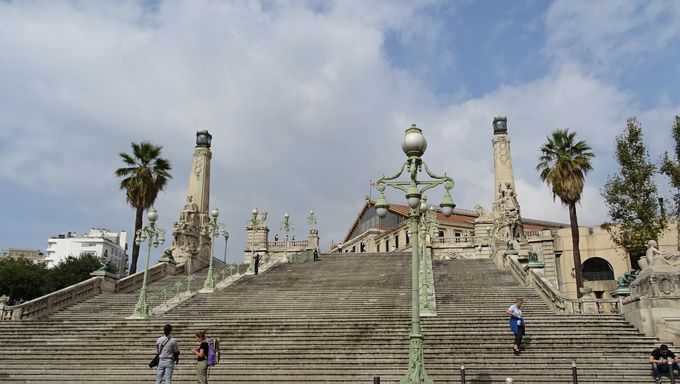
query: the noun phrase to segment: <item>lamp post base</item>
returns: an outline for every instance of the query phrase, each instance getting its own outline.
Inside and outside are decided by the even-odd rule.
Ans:
[[[215,283],[213,275],[212,264],[209,268],[205,282],[203,288],[199,290],[199,293],[213,293],[215,289]]]
[[[150,312],[148,303],[146,301],[146,289],[142,287],[138,301],[135,306],[133,313],[128,319],[143,319],[148,317]]]
[[[400,380],[400,384],[433,384],[433,381],[428,376],[425,370],[423,359],[422,339],[422,335],[418,334],[411,334],[410,337],[409,366],[406,375]]]

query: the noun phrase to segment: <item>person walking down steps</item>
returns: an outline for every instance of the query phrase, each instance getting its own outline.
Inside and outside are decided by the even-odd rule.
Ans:
[[[521,308],[523,304],[523,298],[517,298],[515,304],[511,305],[508,309],[506,313],[510,317],[509,322],[510,327],[515,336],[513,347],[513,351],[515,355],[519,355],[521,352],[521,347],[522,339],[525,334],[525,322],[523,317]]]

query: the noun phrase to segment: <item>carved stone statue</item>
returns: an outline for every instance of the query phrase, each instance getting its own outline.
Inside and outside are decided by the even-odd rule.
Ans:
[[[673,268],[680,267],[680,253],[661,252],[658,248],[658,243],[654,240],[649,240],[647,243],[648,246],[645,257],[640,259],[640,265],[644,271],[645,270],[651,267],[655,267],[660,268],[669,267]]]

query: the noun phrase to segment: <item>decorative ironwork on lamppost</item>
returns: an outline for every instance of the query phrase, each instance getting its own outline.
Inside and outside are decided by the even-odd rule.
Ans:
[[[384,191],[387,186],[403,191],[410,207],[409,218],[409,233],[411,241],[412,255],[412,296],[412,311],[409,356],[409,365],[406,375],[401,379],[400,383],[432,383],[425,370],[423,359],[422,337],[420,322],[419,278],[420,250],[418,245],[421,198],[424,192],[442,184],[446,190],[443,200],[440,205],[442,213],[446,216],[451,216],[455,205],[449,191],[454,187],[454,180],[446,175],[440,176],[431,172],[426,164],[421,158],[425,151],[427,143],[421,129],[412,124],[405,132],[402,148],[408,158],[397,174],[387,177],[383,175],[376,183],[376,189],[381,193],[375,205],[377,215],[382,218],[386,216],[390,205],[385,197]],[[424,170],[432,180],[417,180],[418,173]],[[396,181],[405,171],[410,176],[408,180]]]
[[[140,290],[140,295],[138,301],[135,306],[133,314],[130,318],[144,318],[148,317],[150,310],[147,300],[146,288],[147,284],[147,277],[152,244],[156,248],[165,241],[164,236],[166,230],[155,225],[158,218],[157,212],[152,206],[147,213],[149,224],[136,231],[136,241],[137,245],[141,245],[142,242],[147,241],[148,245],[142,286]]]
[[[217,220],[219,213],[218,209],[215,208],[210,212],[211,218],[208,223],[205,224],[203,229],[211,239],[210,258],[208,271],[203,288],[198,292],[205,293],[210,293],[214,292],[215,286],[215,282],[213,274],[213,268],[214,250],[215,242],[221,231],[225,226]]]
[[[248,228],[252,228],[251,241],[251,257],[249,266],[247,272],[250,273],[254,273],[255,251],[254,246],[255,248],[255,238],[259,228],[264,221],[258,214],[259,212],[257,208],[252,210],[252,217],[247,223]]]
[[[285,233],[284,251],[284,255],[283,259],[285,263],[289,261],[287,253],[289,241],[289,231],[294,230],[294,226],[293,224],[290,220],[289,214],[286,212],[284,215],[284,219],[281,225],[280,229],[282,229]]]
[[[317,221],[316,217],[314,215],[314,211],[312,210],[311,209],[307,218],[308,223],[310,231],[316,229]]]
[[[226,265],[227,261],[227,246],[229,237],[229,233],[226,227],[223,227],[222,231],[221,233],[225,240],[224,257],[223,261]]]

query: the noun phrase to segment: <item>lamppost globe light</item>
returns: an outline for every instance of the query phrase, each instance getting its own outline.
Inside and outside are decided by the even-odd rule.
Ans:
[[[255,217],[258,213],[258,210],[259,209],[255,208],[252,210],[252,213]]]
[[[423,155],[427,147],[427,142],[423,134],[421,129],[414,124],[413,124],[407,129],[406,129],[404,138],[402,144],[402,148],[405,154],[410,157],[415,156],[419,157]]]
[[[380,218],[382,218],[386,217],[390,204],[389,203],[386,199],[383,193],[381,191],[381,194],[375,205],[376,213]]]
[[[290,215],[286,212],[284,215],[285,218],[288,218],[289,216]]]
[[[219,215],[219,213],[218,208],[213,208],[215,209],[211,210],[211,215],[213,218],[217,218]]]
[[[423,199],[421,199],[420,208],[421,211],[426,211],[428,207],[428,206],[425,200]]]
[[[440,204],[441,210],[442,208],[442,213],[447,217],[449,217],[453,212],[453,210],[456,206],[448,190],[447,190],[441,203]]]
[[[158,215],[156,210],[152,207],[150,207],[147,213],[147,217],[149,221],[149,222],[154,223],[158,219]]]

